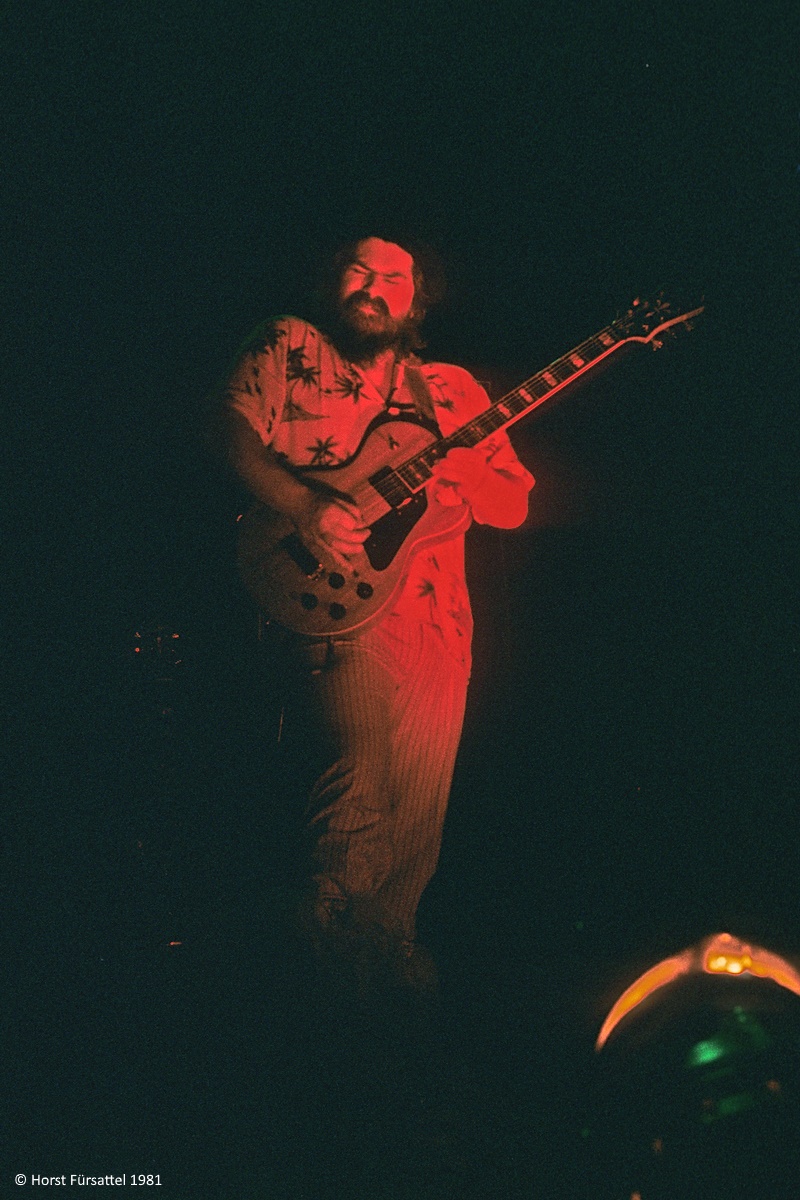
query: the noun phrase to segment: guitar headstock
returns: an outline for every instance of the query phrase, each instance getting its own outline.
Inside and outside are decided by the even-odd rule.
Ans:
[[[652,344],[655,350],[663,345],[662,334],[674,336],[679,328],[691,329],[695,319],[703,313],[705,305],[687,306],[674,306],[666,299],[662,291],[651,301],[640,298],[635,299],[625,315],[617,319],[612,326],[627,340],[634,340]]]

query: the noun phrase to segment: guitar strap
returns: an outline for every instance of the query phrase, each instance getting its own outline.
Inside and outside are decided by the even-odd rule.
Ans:
[[[418,416],[432,422],[437,431],[441,434],[435,412],[433,401],[427,384],[419,367],[406,364],[405,369],[405,379],[413,399]]]

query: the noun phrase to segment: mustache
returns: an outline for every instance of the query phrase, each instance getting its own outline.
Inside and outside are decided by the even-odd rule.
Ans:
[[[389,316],[388,304],[380,297],[374,297],[363,291],[358,291],[351,294],[346,300],[343,307],[345,311],[350,311],[362,304],[366,304],[370,306],[382,315]]]

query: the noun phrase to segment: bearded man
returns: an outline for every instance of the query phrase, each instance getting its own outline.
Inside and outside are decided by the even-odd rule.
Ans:
[[[317,758],[305,815],[308,848],[304,926],[325,951],[368,941],[376,950],[375,960],[397,981],[412,983],[427,973],[418,969],[425,956],[416,943],[416,916],[420,899],[435,870],[463,720],[471,660],[472,621],[465,580],[463,531],[416,551],[407,562],[402,585],[372,621],[352,631],[321,636],[285,631],[280,635],[294,681],[304,681],[302,708],[287,709],[287,722],[301,732],[307,752]],[[323,330],[292,316],[276,318],[260,328],[241,355],[225,389],[228,460],[255,499],[291,521],[299,542],[320,562],[332,560],[344,574],[371,532],[353,498],[322,492],[303,479],[302,468],[334,467],[355,457],[368,425],[383,414],[425,419],[445,437],[489,406],[487,394],[467,371],[454,365],[421,362],[419,327],[431,297],[431,280],[415,247],[371,236],[348,246],[337,255],[331,312]],[[471,448],[452,449],[436,465],[427,488],[428,504],[461,505],[476,521],[507,529],[523,523],[533,480],[502,433]]]

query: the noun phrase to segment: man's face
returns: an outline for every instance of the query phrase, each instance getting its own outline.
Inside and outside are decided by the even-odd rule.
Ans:
[[[339,304],[341,316],[354,333],[369,343],[390,345],[407,323],[413,305],[415,288],[412,256],[398,245],[375,238],[367,238],[358,243],[351,262],[344,268],[339,289]]]

